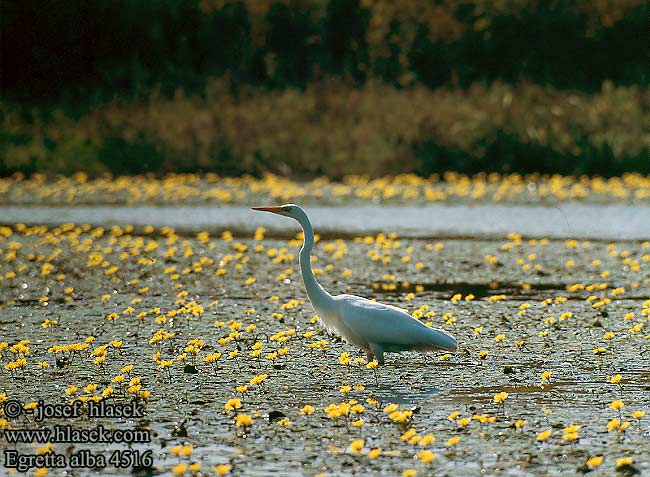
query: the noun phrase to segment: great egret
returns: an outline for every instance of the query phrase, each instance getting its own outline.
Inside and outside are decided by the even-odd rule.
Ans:
[[[401,308],[376,302],[360,297],[346,294],[334,296],[325,291],[317,281],[311,267],[311,254],[314,244],[314,233],[309,219],[304,210],[294,204],[272,207],[254,207],[253,210],[270,212],[295,219],[302,226],[304,238],[303,245],[300,251],[299,260],[303,281],[308,295],[313,307],[327,331],[341,336],[348,342],[355,345],[365,351],[369,361],[376,359],[379,365],[384,365],[384,352],[397,352],[409,350],[425,351],[436,350],[457,351],[457,340],[444,331],[428,327]]]

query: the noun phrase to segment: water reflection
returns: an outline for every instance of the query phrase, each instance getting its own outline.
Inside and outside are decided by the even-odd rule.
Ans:
[[[411,385],[387,385],[382,384],[366,388],[373,392],[373,397],[381,402],[388,402],[403,405],[416,405],[430,398],[435,395],[443,392],[444,388],[432,387],[423,387],[419,388]]]

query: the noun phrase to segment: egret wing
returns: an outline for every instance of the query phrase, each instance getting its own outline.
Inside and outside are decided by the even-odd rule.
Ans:
[[[339,312],[345,326],[369,343],[375,343],[384,345],[409,346],[427,345],[431,344],[433,330],[414,318],[401,308],[376,302],[363,298],[351,295],[343,295],[336,297],[339,306]]]

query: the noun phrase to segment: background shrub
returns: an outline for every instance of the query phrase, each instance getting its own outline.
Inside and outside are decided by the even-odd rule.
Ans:
[[[582,173],[612,175],[627,171],[649,171],[649,118],[646,20],[649,6],[641,0],[529,0],[525,1],[335,0],[78,0],[55,2],[0,0],[2,91],[0,102],[0,174],[75,171],[123,174],[210,171],[228,175],[276,173],[303,176],[415,172],[424,175],[451,169],[464,172],[497,171]]]
[[[238,96],[222,93],[229,88],[217,79],[200,95],[177,94],[170,98],[154,95],[144,101],[110,103],[89,114],[74,119],[57,112],[55,121],[26,119],[8,105],[0,106],[4,120],[0,128],[11,142],[0,150],[0,166],[6,171],[30,171],[69,172],[81,168],[93,174],[109,171],[118,174],[185,172],[202,171],[230,175],[273,173],[301,177],[326,175],[337,178],[350,174],[380,175],[413,172],[426,176],[449,169],[471,174],[479,171],[617,175],[627,171],[650,173],[650,118],[645,113],[650,107],[650,90],[634,87],[616,87],[607,82],[599,93],[590,94],[567,92],[531,84],[514,86],[496,82],[488,87],[476,85],[465,91],[445,88],[432,90],[422,87],[400,88],[373,81],[360,88],[341,82],[307,86],[306,90],[292,89],[272,92],[256,88]]]

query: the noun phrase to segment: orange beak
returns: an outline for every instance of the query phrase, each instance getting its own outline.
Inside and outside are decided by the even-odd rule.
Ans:
[[[261,211],[263,211],[275,213],[279,213],[281,211],[281,207],[277,206],[273,207],[253,207],[252,210]]]

